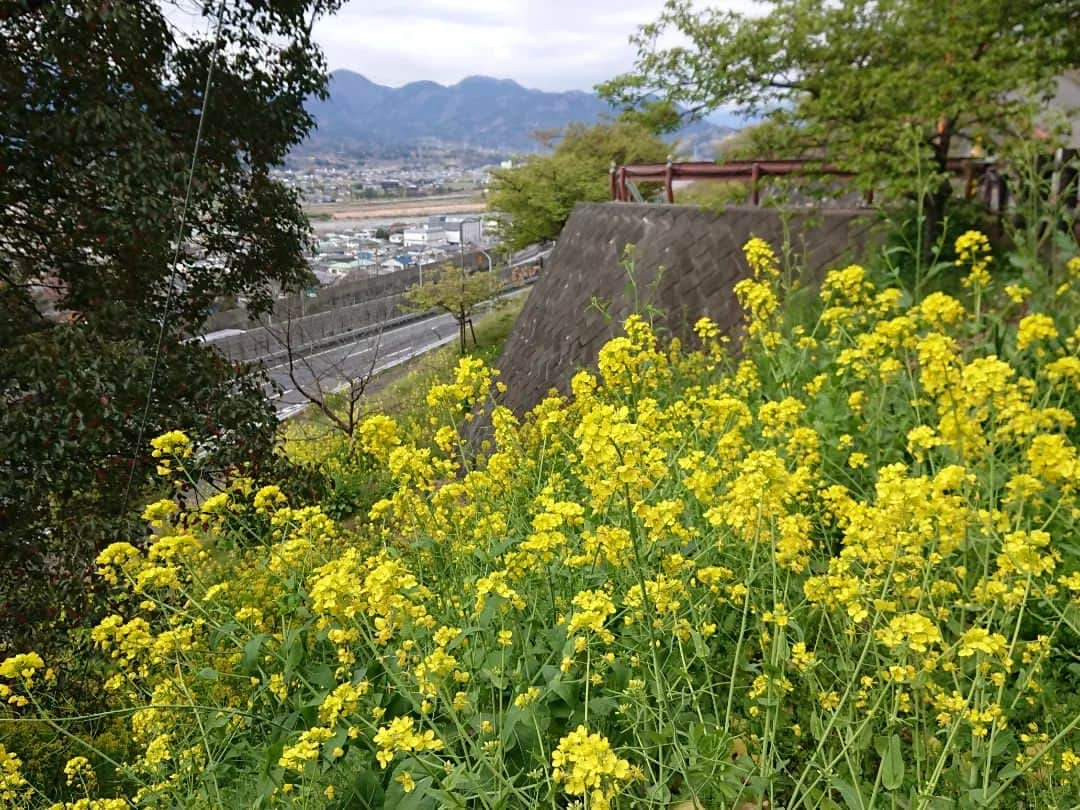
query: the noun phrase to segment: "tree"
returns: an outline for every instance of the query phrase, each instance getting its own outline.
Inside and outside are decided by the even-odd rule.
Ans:
[[[60,0],[53,2],[5,2],[0,16],[0,358],[0,564],[8,574],[0,602],[0,639],[32,628],[66,602],[61,586],[78,593],[97,546],[142,530],[132,522],[153,467],[146,442],[165,429],[182,428],[208,449],[206,461],[222,471],[242,463],[270,463],[276,422],[253,371],[236,367],[191,341],[218,296],[245,294],[253,314],[269,309],[277,289],[306,285],[311,235],[296,194],[269,174],[314,125],[303,99],[325,93],[325,64],[310,35],[314,20],[340,5],[339,0],[207,0],[201,4],[204,31],[179,31],[165,13],[191,3]]]
[[[477,340],[472,328],[472,315],[477,305],[496,296],[503,286],[501,280],[491,272],[482,271],[472,272],[462,267],[447,265],[439,271],[434,281],[427,284],[413,286],[406,291],[405,298],[417,310],[441,309],[453,316],[457,322],[459,334],[460,350],[463,355],[466,351],[466,326],[471,330],[474,346]]]
[[[283,322],[262,327],[284,355],[284,362],[293,390],[318,411],[329,428],[351,438],[365,415],[365,394],[376,373],[384,327],[397,311],[397,305],[387,298],[372,300],[374,327],[366,339],[364,348],[356,350],[355,335],[336,351],[324,348],[326,340],[311,340],[305,333],[303,315],[290,307]],[[362,363],[352,361],[353,357],[369,352],[371,357]]]
[[[564,130],[553,152],[528,156],[519,167],[494,170],[488,194],[488,207],[499,214],[500,238],[507,249],[518,250],[533,244],[557,238],[576,203],[606,201],[609,195],[609,169],[611,163],[664,162],[672,148],[643,123],[641,116],[633,119],[598,124],[590,127],[575,123]],[[671,120],[657,107],[644,118],[651,124],[667,127]]]
[[[716,9],[695,11],[688,0],[669,0],[658,20],[641,28],[632,40],[639,50],[634,71],[600,86],[601,95],[628,106],[653,95],[687,107],[696,115],[725,105],[752,116],[765,116],[784,133],[790,156],[815,155],[858,173],[863,183],[890,184],[894,190],[925,194],[929,221],[940,222],[950,190],[945,178],[945,162],[961,141],[972,143],[980,136],[987,144],[1030,134],[1032,101],[1052,91],[1052,78],[1080,61],[1080,5],[1067,0],[768,0],[769,12],[757,17]],[[919,162],[930,167],[930,183],[915,170]],[[684,42],[663,48],[673,35]]]

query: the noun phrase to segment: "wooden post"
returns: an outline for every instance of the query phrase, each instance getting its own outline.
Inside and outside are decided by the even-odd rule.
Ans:
[[[760,205],[760,191],[759,187],[760,173],[760,163],[754,162],[751,168],[751,181],[752,185],[751,194],[751,204],[755,206]]]
[[[618,200],[624,202],[628,201],[628,195],[626,183],[626,170],[625,166],[621,166],[618,171]]]
[[[612,202],[617,200],[616,192],[616,162],[612,160],[609,167],[609,198]]]
[[[873,205],[874,193],[873,187],[869,187],[866,191],[864,197],[865,204],[868,208]]]
[[[673,187],[673,174],[672,155],[667,155],[667,161],[665,169],[665,199],[668,204],[674,204]]]
[[[976,186],[974,175],[975,167],[974,162],[969,160],[964,164],[963,173],[963,180],[964,196],[965,200],[971,200],[975,194]]]

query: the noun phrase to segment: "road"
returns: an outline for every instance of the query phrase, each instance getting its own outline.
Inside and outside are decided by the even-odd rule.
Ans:
[[[363,338],[355,342],[313,353],[295,360],[292,375],[287,361],[265,366],[268,375],[281,388],[281,393],[275,393],[268,385],[267,393],[273,402],[279,419],[286,419],[304,409],[309,403],[299,388],[315,394],[321,385],[323,392],[329,392],[345,384],[348,379],[385,371],[437,347],[458,339],[456,322],[448,313],[408,324]]]
[[[276,360],[264,365],[268,374],[281,390],[278,394],[269,384],[265,390],[275,407],[279,420],[287,419],[304,409],[309,403],[300,389],[316,394],[320,385],[323,392],[327,393],[346,384],[349,379],[385,371],[438,347],[458,340],[457,321],[447,313],[416,321],[341,345],[308,354],[294,361],[292,375],[287,361]],[[529,288],[508,292],[505,297],[524,294]]]

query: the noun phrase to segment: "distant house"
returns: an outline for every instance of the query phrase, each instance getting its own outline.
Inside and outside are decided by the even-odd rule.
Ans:
[[[358,260],[349,260],[351,261],[335,262],[328,264],[328,270],[337,276],[342,277],[348,274],[359,266]]]
[[[415,258],[417,264],[424,265],[434,264],[446,260],[446,255],[443,251],[437,250],[424,250],[417,254]]]

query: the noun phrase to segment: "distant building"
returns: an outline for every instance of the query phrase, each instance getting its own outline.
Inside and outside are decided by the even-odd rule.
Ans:
[[[438,229],[433,229],[428,225],[408,227],[403,233],[403,243],[405,247],[425,247],[430,245],[443,243],[447,241],[443,226],[439,224]]]
[[[482,242],[483,229],[481,221],[475,218],[471,218],[455,222],[447,222],[445,226],[445,235],[446,241],[453,245],[470,244],[478,244]]]
[[[330,263],[327,269],[336,276],[343,277],[359,267],[359,263],[356,259],[351,261],[337,262]]]
[[[480,219],[469,219],[460,222],[460,231],[459,242],[463,244],[481,244],[483,229]]]

